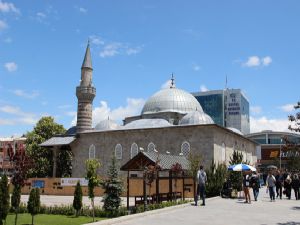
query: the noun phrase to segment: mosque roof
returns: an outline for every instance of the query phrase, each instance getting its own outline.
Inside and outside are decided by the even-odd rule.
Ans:
[[[175,88],[176,87],[171,86],[170,88],[163,89],[157,92],[147,100],[142,110],[142,114],[149,114],[161,112],[171,112],[186,113],[197,110],[201,112],[203,111],[201,106],[194,96],[191,94],[183,90]]]
[[[95,127],[95,130],[100,131],[111,130],[115,130],[119,128],[119,126],[115,121],[108,118],[108,119],[103,120],[98,123]]]
[[[156,128],[163,127],[174,126],[164,119],[140,119],[131,122],[122,127],[121,129],[135,129],[152,128]]]
[[[214,122],[212,118],[207,114],[202,111],[193,111],[188,113],[180,120],[179,125],[194,125],[209,124],[213,124]]]
[[[236,128],[230,127],[228,127],[226,128],[240,135],[244,136],[244,135],[241,131]]]
[[[75,136],[55,136],[57,137],[53,137],[44,142],[39,145],[39,146],[43,147],[47,147],[63,145],[68,145],[70,144],[76,139]]]
[[[181,165],[183,170],[189,170],[190,166],[190,162],[186,157],[182,156],[171,155],[165,154],[159,154],[155,152],[139,152],[139,153],[120,168],[124,171],[128,170],[137,171],[144,170],[145,166],[151,165],[155,165],[156,161],[158,163],[157,164],[160,168],[160,170],[171,170],[173,165],[177,163]]]

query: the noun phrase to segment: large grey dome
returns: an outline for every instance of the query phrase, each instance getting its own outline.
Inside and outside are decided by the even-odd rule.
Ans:
[[[202,112],[197,111],[193,111],[193,112],[188,113],[180,120],[179,125],[191,125],[208,124],[213,124],[214,122],[212,118],[208,115],[202,111]]]
[[[203,111],[201,106],[194,96],[187,92],[183,90],[172,87],[173,88],[164,89],[160,90],[147,100],[142,110],[142,114],[148,114],[162,112],[173,112],[186,113],[197,110],[201,112]]]
[[[122,129],[136,129],[151,128],[155,128],[164,127],[173,126],[169,122],[163,119],[140,119],[131,122],[125,125]]]
[[[95,126],[95,130],[99,131],[110,130],[114,130],[119,128],[119,126],[115,121],[111,120],[108,117],[108,119],[101,121]]]

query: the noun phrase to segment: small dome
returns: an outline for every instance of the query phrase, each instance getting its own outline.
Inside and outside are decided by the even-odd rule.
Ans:
[[[151,128],[155,128],[171,126],[173,125],[169,123],[169,122],[163,119],[138,119],[140,120],[136,120],[129,123],[124,126],[123,129],[136,129]]]
[[[74,126],[70,128],[64,133],[67,135],[75,135],[77,131],[77,127],[75,126]]]
[[[202,111],[202,112],[197,111],[193,111],[193,112],[188,113],[180,120],[179,125],[191,125],[208,124],[214,124],[214,122],[211,117]]]
[[[119,126],[115,121],[111,120],[108,117],[108,119],[101,121],[95,126],[95,130],[98,131],[113,130],[115,130],[119,128]]]
[[[162,112],[173,112],[186,113],[197,110],[202,112],[203,111],[201,106],[194,96],[191,94],[183,90],[172,87],[171,88],[163,89],[154,94],[153,96],[148,99],[144,106],[142,110],[142,114],[148,114]]]
[[[228,127],[226,128],[240,135],[244,136],[244,135],[241,131],[236,128],[230,127]]]

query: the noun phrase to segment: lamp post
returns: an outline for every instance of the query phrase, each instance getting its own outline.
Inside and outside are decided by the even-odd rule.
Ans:
[[[282,156],[281,152],[282,138],[280,140],[280,151],[279,155],[280,153],[279,160],[280,160],[279,165],[281,171],[281,163],[282,165],[281,160],[281,156],[282,158],[281,154]]]

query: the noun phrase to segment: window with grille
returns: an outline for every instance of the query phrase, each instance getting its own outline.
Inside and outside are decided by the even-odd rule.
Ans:
[[[154,152],[155,148],[155,144],[151,142],[148,144],[148,149],[147,147],[148,151],[149,152]]]
[[[122,148],[121,144],[117,144],[115,148],[115,155],[116,159],[117,159],[121,160],[122,158]]]
[[[135,143],[134,142],[131,146],[131,159],[138,154],[138,145]]]
[[[181,152],[183,155],[184,156],[188,156],[190,152],[190,144],[189,143],[185,141],[185,142],[182,143],[181,148]]]
[[[95,159],[95,145],[92,144],[89,148],[89,159]]]

